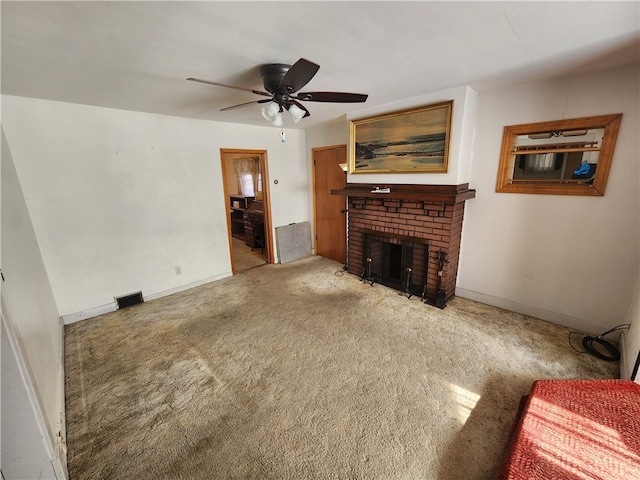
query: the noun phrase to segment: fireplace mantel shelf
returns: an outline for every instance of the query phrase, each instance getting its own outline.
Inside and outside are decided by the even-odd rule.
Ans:
[[[407,184],[392,184],[390,185],[349,183],[343,189],[335,189],[330,192],[334,195],[343,195],[352,197],[371,198],[376,198],[384,200],[427,201],[448,204],[456,204],[475,197],[475,190],[468,188],[468,183],[456,185],[429,185]],[[377,188],[384,189],[390,189],[389,193],[375,193],[371,191]]]

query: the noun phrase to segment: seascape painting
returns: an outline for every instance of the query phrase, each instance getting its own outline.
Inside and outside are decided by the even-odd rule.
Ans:
[[[350,142],[349,173],[447,173],[449,134],[453,101],[352,121],[350,123]]]

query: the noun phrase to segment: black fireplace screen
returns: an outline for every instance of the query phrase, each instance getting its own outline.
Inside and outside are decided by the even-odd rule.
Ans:
[[[411,297],[413,295],[424,296],[426,291],[429,253],[429,241],[411,237],[406,237],[378,232],[364,233],[363,258],[363,269],[362,280],[369,282],[372,286],[375,282],[397,289]]]

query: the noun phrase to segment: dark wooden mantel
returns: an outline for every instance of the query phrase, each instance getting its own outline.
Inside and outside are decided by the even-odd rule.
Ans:
[[[430,185],[408,184],[371,184],[349,183],[343,188],[331,190],[332,195],[342,195],[354,197],[394,200],[423,201],[435,202],[447,204],[456,204],[475,197],[476,190],[470,189],[468,183],[456,185]],[[390,189],[390,193],[371,193],[376,187]]]

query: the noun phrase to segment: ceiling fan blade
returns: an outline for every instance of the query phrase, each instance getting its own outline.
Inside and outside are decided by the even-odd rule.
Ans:
[[[224,111],[242,107],[247,106],[253,104],[257,104],[266,103],[272,101],[271,97],[270,99],[265,99],[248,102],[243,103],[223,108],[219,111]]]
[[[305,112],[304,116],[301,118],[305,118],[309,116],[310,116],[310,112],[300,103],[290,98],[288,102],[295,105]]]
[[[248,91],[259,95],[272,97],[273,96],[269,93],[249,88],[230,85],[215,82],[194,78],[188,78],[185,80],[192,81],[212,85],[216,86],[220,86],[239,90]]]
[[[367,94],[350,93],[342,92],[303,92],[305,93],[300,93],[295,97],[299,100],[306,101],[345,103],[356,103],[365,102],[369,98]]]
[[[301,58],[289,68],[287,72],[282,79],[280,86],[283,89],[288,93],[292,93],[296,92],[307,84],[315,75],[320,67],[316,64],[303,58]]]

